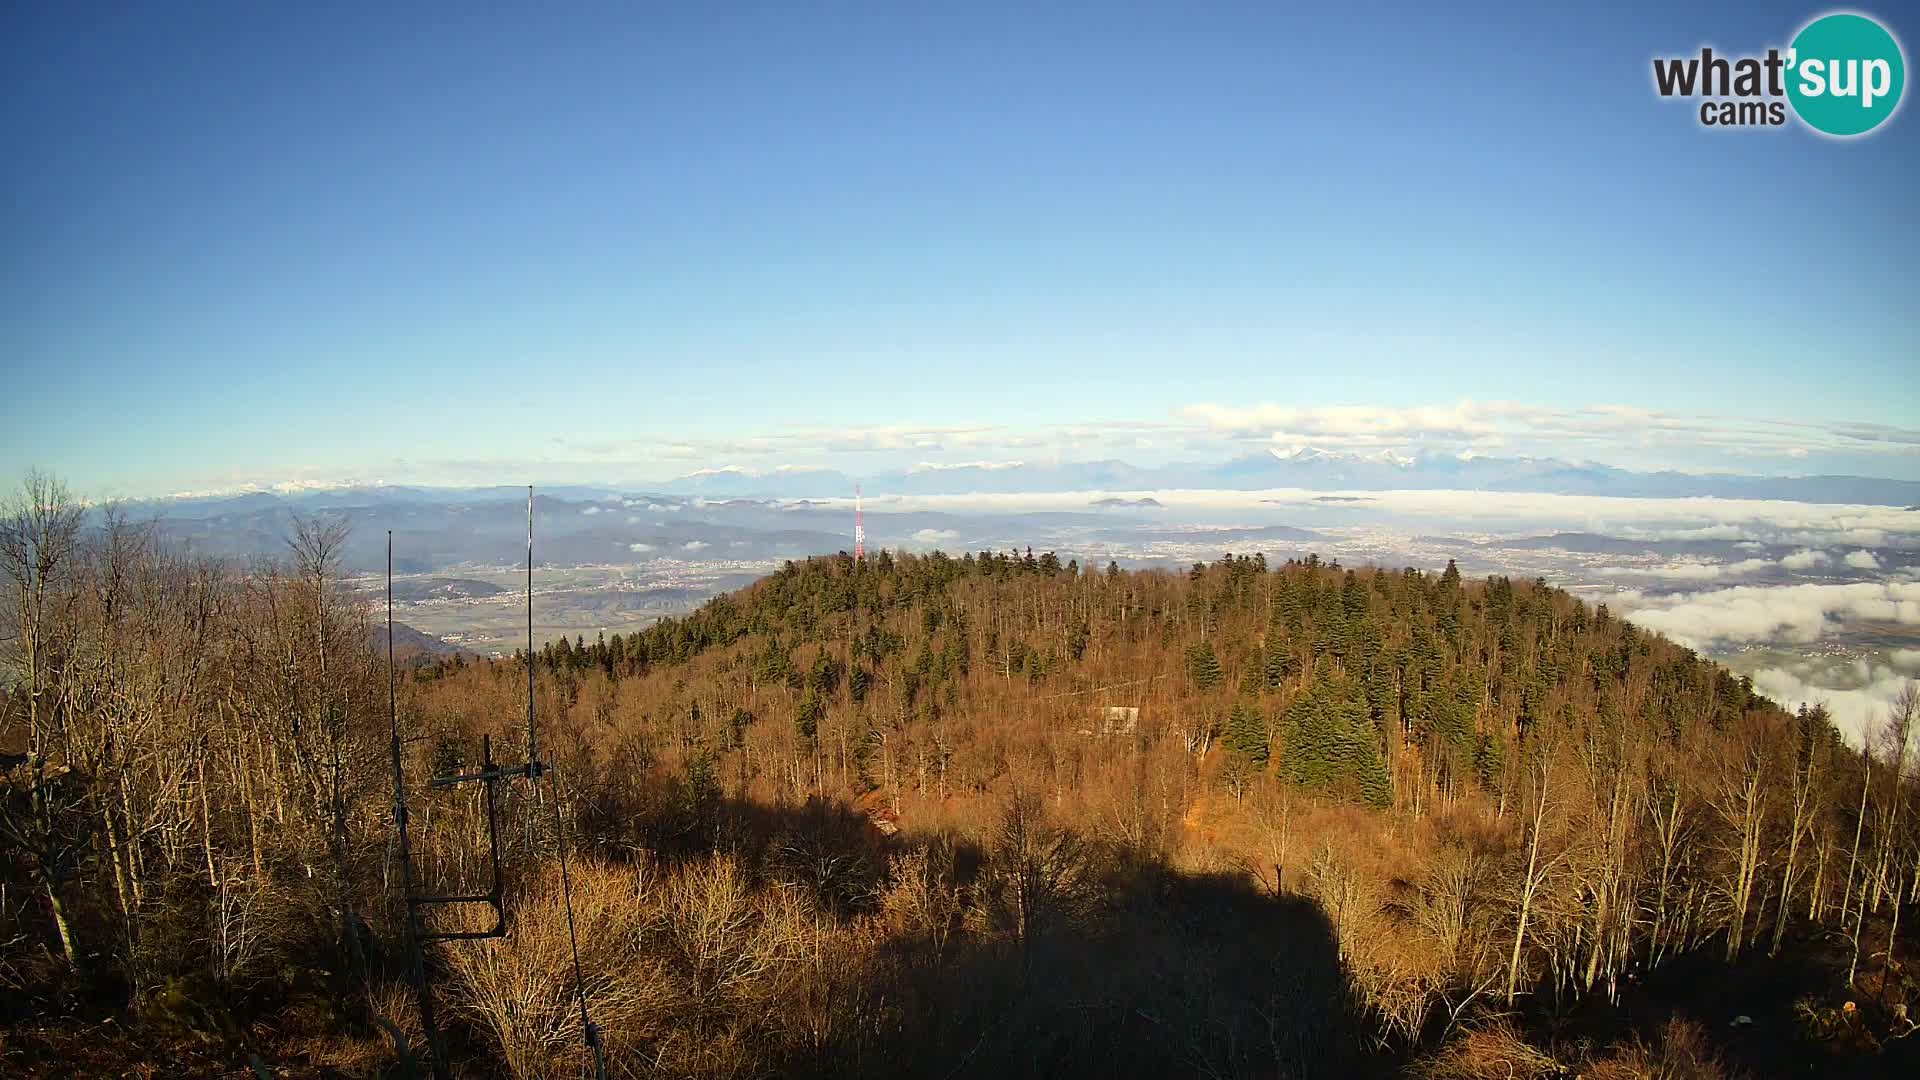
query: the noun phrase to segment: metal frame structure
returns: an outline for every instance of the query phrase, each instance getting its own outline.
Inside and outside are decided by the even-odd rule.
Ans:
[[[391,764],[394,787],[394,819],[398,842],[402,889],[406,906],[405,938],[426,1041],[427,1060],[434,1080],[450,1080],[449,1065],[438,1027],[431,975],[425,959],[425,946],[434,942],[485,940],[506,937],[510,920],[504,898],[497,809],[499,784],[524,778],[534,785],[551,771],[538,757],[535,719],[534,646],[532,610],[534,489],[528,488],[527,516],[526,603],[527,648],[527,758],[524,764],[506,767],[494,761],[490,734],[482,736],[482,767],[477,771],[430,778],[429,790],[448,790],[475,783],[483,786],[487,817],[491,880],[488,892],[472,894],[416,894],[408,825],[407,795],[397,708],[392,609],[392,531],[388,531],[386,601]],[[558,837],[563,884],[574,956],[575,981],[586,1044],[593,1051],[594,1075],[601,1080],[606,1076],[600,1033],[589,1017],[572,914],[564,837]],[[436,931],[428,929],[422,913],[430,908],[485,903],[495,916],[491,928],[474,931]],[[402,1067],[407,1069],[409,1055],[402,1041]],[[554,802],[556,826],[561,824],[557,793]]]

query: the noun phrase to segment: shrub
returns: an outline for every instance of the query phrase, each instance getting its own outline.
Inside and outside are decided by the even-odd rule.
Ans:
[[[558,869],[549,865],[512,905],[512,932],[503,939],[453,943],[443,954],[453,977],[453,1000],[459,1012],[499,1049],[511,1075],[522,1080],[578,1075],[585,1050],[564,898]],[[630,1053],[650,1034],[649,1028],[674,1002],[671,983],[639,950],[640,937],[656,905],[648,877],[631,869],[590,862],[573,868],[572,905],[578,932],[582,985],[610,1056]]]

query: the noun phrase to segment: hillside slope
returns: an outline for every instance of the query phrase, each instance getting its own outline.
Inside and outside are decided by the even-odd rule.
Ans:
[[[1884,920],[1913,886],[1912,787],[1876,779],[1861,810],[1867,760],[1845,746],[1819,708],[1787,711],[1717,665],[1540,582],[1464,581],[1451,566],[1437,574],[1229,556],[1185,574],[1087,569],[1031,553],[811,559],[632,637],[547,648],[539,658],[564,769],[585,778],[598,842],[688,859],[710,850],[739,807],[852,806],[915,849],[946,836],[974,846],[990,868],[1021,806],[1113,865],[1220,874],[1279,900],[1305,899],[1324,917],[1358,1011],[1384,1046],[1419,1055],[1492,1003],[1530,1014],[1554,1001],[1609,1000],[1677,956],[1758,957],[1811,928]],[[1100,926],[1130,904],[1130,888],[1107,882],[1072,922]],[[1891,1034],[1903,989],[1881,968],[1872,1022]],[[1836,1008],[1862,991],[1810,982],[1809,1009]],[[980,904],[995,882],[950,870]],[[1765,1022],[1790,1032],[1809,1021],[1784,1007]],[[777,858],[757,871],[770,886],[788,879]],[[1607,1064],[1592,1055],[1563,1061],[1569,1068]]]

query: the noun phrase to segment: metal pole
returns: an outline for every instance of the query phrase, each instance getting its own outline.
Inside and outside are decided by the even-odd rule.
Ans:
[[[411,964],[431,1070],[436,1080],[451,1080],[438,1032],[431,986],[427,976],[417,925],[417,912],[413,900],[406,793],[402,763],[402,745],[398,727],[392,607],[392,533],[389,529],[387,537],[386,611],[391,761],[395,796],[394,817],[397,833],[405,915],[404,937]]]
[[[525,596],[527,633],[527,715],[529,779],[536,779],[539,771],[534,718],[534,646],[532,591],[533,583],[533,533],[534,489],[528,485],[526,583]]]

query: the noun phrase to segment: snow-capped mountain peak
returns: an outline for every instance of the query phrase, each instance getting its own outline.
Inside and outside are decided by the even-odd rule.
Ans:
[[[1289,446],[1268,448],[1271,456],[1280,461],[1296,463],[1317,462],[1343,462],[1392,465],[1401,468],[1409,468],[1417,464],[1417,457],[1391,449],[1362,453],[1333,450],[1301,444],[1293,444]]]

